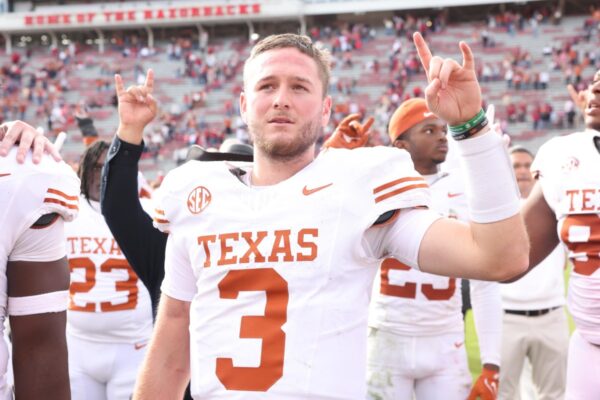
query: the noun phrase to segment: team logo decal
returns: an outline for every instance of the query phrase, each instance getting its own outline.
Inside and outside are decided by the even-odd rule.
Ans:
[[[562,166],[562,170],[566,172],[574,171],[575,170],[579,167],[580,161],[575,157],[572,156],[568,158],[567,159]]]
[[[210,203],[212,198],[210,191],[206,188],[202,186],[199,186],[192,190],[188,197],[187,204],[189,211],[193,214],[198,214],[204,210]]]

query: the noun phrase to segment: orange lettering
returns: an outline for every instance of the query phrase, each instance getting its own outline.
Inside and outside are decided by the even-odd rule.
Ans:
[[[291,262],[294,260],[291,253],[290,242],[290,230],[278,230],[274,232],[275,234],[275,238],[271,254],[268,259],[269,262],[278,262],[279,260],[277,254],[283,253],[284,257],[282,261],[287,262]]]
[[[89,254],[91,251],[88,246],[92,239],[89,237],[82,237],[80,238],[81,244],[81,253],[84,254]]]
[[[206,236],[199,236],[197,239],[198,244],[203,246],[205,252],[206,258],[205,262],[203,266],[205,268],[210,267],[211,265],[211,255],[209,245],[208,247],[209,242],[215,243],[216,239],[216,235],[208,235]]]
[[[76,250],[75,249],[75,243],[77,239],[77,238],[72,237],[68,237],[67,240],[70,243],[71,247],[70,253],[73,254],[74,254]]]
[[[233,247],[227,245],[227,240],[232,239],[236,241],[239,239],[239,235],[236,231],[235,233],[230,233],[220,234],[219,237],[221,249],[221,256],[217,264],[220,266],[225,265],[229,265],[237,263],[237,256],[232,256],[231,258],[227,258],[228,253],[232,253]]]
[[[296,254],[297,261],[312,261],[316,259],[318,251],[318,247],[316,242],[308,242],[305,240],[305,236],[309,235],[314,238],[318,238],[318,229],[303,229],[299,231],[298,236],[298,245],[303,249],[310,249],[310,254],[306,255],[300,252]]]
[[[93,252],[93,254],[106,254],[106,253],[103,246],[107,239],[105,238],[93,238],[96,245],[96,249]]]
[[[114,238],[112,238],[111,241],[111,247],[109,253],[112,255],[116,255],[121,256],[122,254],[122,253],[118,244]]]
[[[249,247],[246,253],[240,258],[239,263],[250,263],[250,255],[254,253],[254,261],[260,263],[265,262],[265,257],[259,252],[258,246],[267,235],[267,231],[257,231],[256,234],[256,240],[252,240],[252,232],[242,232],[241,235],[246,241]]]
[[[577,193],[578,195],[579,190],[567,190],[566,193],[570,198],[570,210],[571,212],[575,211],[574,204],[574,197]]]
[[[582,192],[583,193],[582,198],[582,211],[592,211],[594,210],[594,206],[590,204],[591,200],[591,195],[592,195],[597,191],[594,189],[583,189]]]

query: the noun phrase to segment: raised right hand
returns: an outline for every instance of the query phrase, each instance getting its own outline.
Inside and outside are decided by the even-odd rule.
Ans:
[[[118,100],[119,127],[117,133],[120,139],[133,144],[140,144],[142,141],[144,127],[154,119],[157,113],[157,104],[152,94],[154,86],[154,74],[152,69],[149,68],[144,85],[129,86],[125,91],[123,81],[120,75],[115,75],[115,87]]]

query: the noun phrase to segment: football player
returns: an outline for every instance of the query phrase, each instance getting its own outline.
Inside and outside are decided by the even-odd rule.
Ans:
[[[600,69],[595,74],[587,90],[583,93],[585,130],[565,136],[556,137],[541,146],[531,168],[537,180],[536,184],[523,207],[523,212],[531,242],[530,267],[534,266],[547,257],[560,241],[568,248],[568,255],[573,267],[569,282],[567,304],[576,326],[576,331],[571,335],[567,365],[566,400],[600,399],[600,301],[600,173],[600,85]]]
[[[471,280],[470,291],[484,370],[471,390],[471,380],[464,343],[464,327],[462,314],[461,279],[430,274],[413,269],[392,258],[383,261],[369,316],[368,361],[368,384],[369,398],[376,399],[442,399],[474,399],[478,396],[485,400],[493,400],[497,398],[502,322],[499,283]],[[425,99],[415,98],[403,102],[391,117],[388,130],[392,146],[408,151],[417,170],[427,181],[432,194],[431,208],[447,217],[468,221],[468,210],[463,179],[458,170],[440,171],[439,166],[446,158],[448,151],[447,124],[429,111]],[[443,239],[452,243],[453,237]]]
[[[432,56],[420,34],[414,40],[430,82],[427,91],[429,109],[453,125],[465,140],[460,147],[468,170],[471,224],[445,218],[425,208],[430,203],[427,183],[414,169],[408,154],[388,147],[350,150],[328,149],[315,159],[315,145],[330,117],[331,99],[327,94],[329,67],[328,55],[303,36],[287,34],[268,37],[255,46],[244,68],[244,87],[239,106],[255,143],[253,164],[190,161],[167,175],[159,193],[154,223],[168,234],[166,269],[156,327],[133,398],[175,398],[181,395],[191,373],[191,394],[196,398],[290,399],[309,398],[363,398],[366,394],[365,372],[367,312],[373,278],[381,259],[390,255],[411,267],[442,275],[484,279],[506,279],[526,269],[528,247],[523,223],[518,213],[518,195],[507,153],[498,135],[490,134],[481,115],[481,98],[470,47],[461,42],[464,64]],[[143,129],[156,115],[153,74],[149,71],[145,84],[125,89],[120,76],[116,77],[120,124],[117,133],[121,140],[140,144]]]
[[[79,181],[70,167],[64,163],[55,161],[43,155],[43,147],[49,142],[40,139],[36,141],[45,145],[32,154],[26,151],[29,147],[23,148],[11,147],[4,157],[0,157],[0,224],[2,231],[0,237],[1,299],[0,304],[1,328],[6,317],[10,319],[15,398],[32,399],[70,399],[65,329],[69,279],[68,265],[65,256],[65,243],[64,222],[72,220],[77,214]],[[12,398],[12,393],[6,386],[5,374],[7,366],[8,352],[2,340],[0,351],[0,399]],[[1,127],[2,137],[15,137],[32,128],[20,122],[15,122]],[[37,158],[37,164],[33,163],[32,158]]]
[[[109,146],[107,142],[100,140],[90,145],[83,154],[78,173],[81,180],[80,215],[78,219],[66,226],[68,255],[71,274],[67,320],[67,332],[72,399],[79,400],[130,399],[139,367],[146,351],[146,346],[152,331],[152,312],[148,290],[139,280],[122,253],[104,220],[99,208],[100,176]]]

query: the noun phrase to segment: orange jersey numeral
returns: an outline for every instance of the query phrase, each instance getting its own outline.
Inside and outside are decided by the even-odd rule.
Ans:
[[[394,259],[385,259],[381,266],[381,279],[380,292],[385,295],[411,299],[416,299],[417,283],[413,282],[407,282],[403,285],[394,285],[389,283],[389,270],[402,270],[406,271],[412,268]],[[434,288],[432,284],[421,284],[421,291],[428,300],[441,301],[451,299],[455,292],[456,288],[456,278],[449,278],[448,287],[444,289],[440,289]]]
[[[123,281],[115,281],[115,290],[118,292],[127,292],[127,302],[119,304],[113,304],[110,302],[100,302],[100,311],[104,312],[128,310],[135,309],[138,302],[138,278],[126,260],[110,258],[100,265],[100,272],[110,272],[116,269],[121,269],[127,271],[128,279]],[[76,268],[85,268],[85,281],[81,282],[71,282],[70,287],[70,293],[69,310],[89,312],[96,312],[97,307],[95,302],[89,302],[82,306],[78,306],[74,301],[74,296],[78,293],[86,293],[90,292],[96,283],[96,266],[90,258],[86,257],[68,259],[71,273]]]
[[[268,269],[232,270],[228,272],[218,285],[220,297],[224,299],[236,299],[240,291],[264,291],[266,296],[266,303],[264,315],[260,316],[243,316],[241,320],[240,338],[258,338],[262,340],[260,365],[256,367],[233,367],[233,358],[216,358],[216,375],[223,385],[229,390],[258,391],[262,392],[266,391],[282,377],[283,373],[286,333],[281,329],[287,320],[287,308],[289,297],[288,284],[275,270]]]
[[[581,214],[579,215],[570,215],[565,218],[560,231],[560,237],[570,251],[570,258],[574,267],[574,271],[579,274],[587,276],[591,275],[600,268],[600,214]],[[573,231],[580,230],[583,237],[579,238]]]

